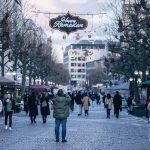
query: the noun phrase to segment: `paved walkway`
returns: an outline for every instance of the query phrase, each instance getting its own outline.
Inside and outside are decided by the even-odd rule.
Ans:
[[[0,117],[0,150],[150,150],[150,125],[145,120],[128,115],[125,111],[122,112],[120,119],[114,118],[112,111],[111,115],[111,119],[106,119],[105,111],[102,106],[95,106],[97,107],[91,108],[89,117],[83,117],[85,116],[78,117],[76,111],[71,114],[68,120],[68,125],[67,123],[68,128],[67,137],[68,143],[55,143],[54,130],[54,120],[51,115],[49,118],[47,124],[42,124],[41,117],[39,116],[35,125],[31,125],[28,117],[23,114],[18,114],[14,116],[13,131],[5,130],[3,125],[4,119]]]

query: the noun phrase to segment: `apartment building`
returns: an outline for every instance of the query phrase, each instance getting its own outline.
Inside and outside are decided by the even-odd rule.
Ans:
[[[97,60],[103,56],[106,52],[105,45],[102,41],[97,40],[93,42],[87,41],[88,40],[83,40],[76,44],[72,44],[66,47],[66,49],[64,55],[64,67],[69,70],[69,72],[71,79],[71,83],[75,85],[79,85],[81,86],[85,84],[87,80],[87,70],[89,70],[91,66],[88,65],[88,64],[93,62]]]

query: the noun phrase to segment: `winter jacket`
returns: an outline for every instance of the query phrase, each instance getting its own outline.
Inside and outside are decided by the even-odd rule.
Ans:
[[[29,116],[37,116],[38,114],[38,105],[37,107],[38,103],[36,99],[36,96],[35,95],[31,95],[29,98]]]
[[[53,100],[53,109],[54,109],[53,113],[53,117],[57,119],[67,119],[65,118],[69,117],[69,113],[70,103],[71,99],[69,95],[64,95],[66,96],[56,96]]]
[[[83,104],[82,103],[82,95],[79,93],[78,93],[75,99],[77,105]]]
[[[111,110],[112,108],[112,98],[108,99],[106,96],[105,103],[105,104],[109,106],[106,108]]]

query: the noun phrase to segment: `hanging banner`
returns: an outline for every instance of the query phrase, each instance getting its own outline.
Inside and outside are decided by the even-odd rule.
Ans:
[[[72,15],[68,12],[66,15],[55,17],[57,18],[52,18],[49,23],[50,27],[53,29],[60,30],[58,31],[64,32],[68,34],[69,34],[73,32],[75,32],[79,30],[84,30],[86,27],[87,29],[88,23],[86,19],[83,19],[78,16],[74,16]]]

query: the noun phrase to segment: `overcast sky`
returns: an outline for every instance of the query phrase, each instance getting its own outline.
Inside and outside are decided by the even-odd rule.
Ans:
[[[47,34],[47,36],[51,36],[53,41],[53,46],[55,50],[57,55],[59,55],[58,59],[62,62],[62,47],[64,47],[69,44],[72,43],[79,42],[75,40],[76,33],[73,33],[68,36],[67,37],[65,41],[62,37],[65,35],[63,32],[59,32],[51,29],[49,26],[49,19],[52,18],[56,17],[58,15],[51,15],[37,14],[31,13],[31,10],[35,10],[38,11],[55,13],[60,12],[67,13],[67,12],[79,14],[86,13],[94,13],[98,14],[102,12],[103,13],[107,13],[102,15],[102,14],[94,16],[79,16],[88,20],[89,24],[87,30],[76,32],[80,34],[81,38],[81,40],[84,39],[88,39],[88,35],[91,34],[93,40],[97,39],[102,40],[107,39],[107,36],[105,32],[106,28],[106,24],[110,24],[112,21],[113,16],[115,12],[115,10],[111,11],[113,10],[108,6],[109,2],[113,2],[111,3],[115,5],[119,2],[116,1],[122,1],[120,0],[24,0],[22,1],[28,1],[30,4],[31,9],[30,9],[26,11],[30,14],[28,16],[32,18],[39,25],[44,29]],[[26,2],[25,3],[25,7],[28,7]]]

